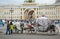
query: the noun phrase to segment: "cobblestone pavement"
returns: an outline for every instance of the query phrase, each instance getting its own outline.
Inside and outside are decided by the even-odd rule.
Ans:
[[[0,34],[0,39],[60,39],[60,35],[53,35],[41,34],[14,34],[10,35]]]

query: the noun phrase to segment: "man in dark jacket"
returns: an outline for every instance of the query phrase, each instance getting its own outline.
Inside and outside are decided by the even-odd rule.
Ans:
[[[7,36],[8,32],[10,36],[10,30],[9,21],[7,21],[7,25],[6,34]]]

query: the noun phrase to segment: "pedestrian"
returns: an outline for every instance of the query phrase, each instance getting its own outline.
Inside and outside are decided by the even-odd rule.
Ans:
[[[21,22],[17,21],[15,23],[15,33],[19,33],[20,29],[20,23]]]
[[[23,34],[24,27],[24,23],[20,23],[21,30],[21,34]]]
[[[14,26],[12,22],[10,22],[10,32],[12,35],[14,28]]]
[[[6,35],[9,33],[10,36],[10,30],[9,21],[5,22],[7,23]]]

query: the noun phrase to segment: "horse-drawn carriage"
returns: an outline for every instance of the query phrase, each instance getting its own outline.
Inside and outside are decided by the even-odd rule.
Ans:
[[[34,26],[35,27],[30,27],[31,34],[33,30],[34,31],[37,33],[38,32],[48,32],[52,34],[53,33],[54,34],[58,34],[59,33],[59,29],[57,27],[53,22],[52,24],[52,20],[51,22],[48,18],[44,17],[39,17],[41,18],[37,18],[34,22],[35,23],[30,24]]]
[[[20,27],[22,28],[22,32],[21,30],[22,34],[25,29],[26,31],[27,29],[29,33],[30,30],[32,34],[34,31],[35,33],[40,32],[48,32],[49,34],[49,32],[54,34],[58,34],[59,32],[59,30],[55,24],[51,22],[48,18],[44,17],[39,17],[41,18],[37,18],[33,23],[28,23],[28,25],[24,26],[23,24],[22,26],[24,27]],[[27,27],[26,28],[26,26],[27,26]],[[24,30],[23,30],[23,29],[24,29]]]

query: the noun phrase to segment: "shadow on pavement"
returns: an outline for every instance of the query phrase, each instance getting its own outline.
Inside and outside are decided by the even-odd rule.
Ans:
[[[38,34],[34,33],[24,33],[27,35],[34,35],[45,36],[60,36],[60,34],[42,34],[38,33],[40,34],[36,33]]]

